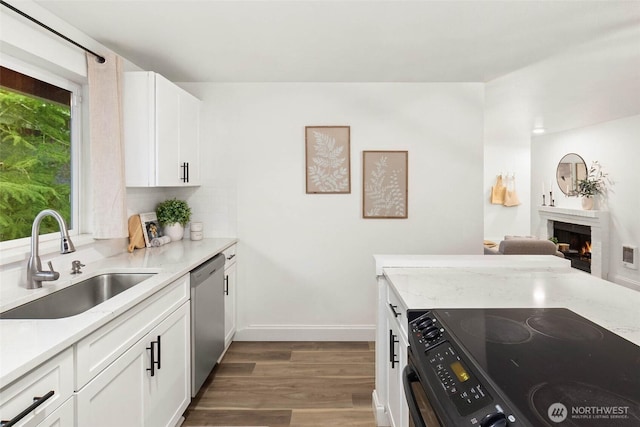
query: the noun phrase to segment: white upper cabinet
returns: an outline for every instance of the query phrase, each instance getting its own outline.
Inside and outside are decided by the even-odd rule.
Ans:
[[[200,185],[199,148],[199,126],[201,101],[157,73],[151,72],[128,72],[124,74],[123,97],[123,128],[125,151],[126,185],[130,187],[161,187],[194,186]]]

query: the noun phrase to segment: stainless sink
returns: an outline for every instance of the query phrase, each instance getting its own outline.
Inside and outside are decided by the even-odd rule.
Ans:
[[[110,273],[95,276],[63,289],[50,294],[43,297],[0,314],[0,319],[57,319],[76,315],[86,311],[153,276],[156,273]]]

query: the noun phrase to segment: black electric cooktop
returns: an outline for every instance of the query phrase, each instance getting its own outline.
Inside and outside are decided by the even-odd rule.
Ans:
[[[433,311],[444,327],[483,370],[485,374],[533,425],[586,426],[640,426],[640,347],[567,309],[559,308],[525,308],[521,309],[442,309]],[[553,416],[553,410],[566,416],[561,421]]]

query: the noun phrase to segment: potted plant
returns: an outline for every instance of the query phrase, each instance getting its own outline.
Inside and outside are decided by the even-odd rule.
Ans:
[[[164,226],[164,231],[165,235],[170,237],[172,242],[173,241],[181,240],[184,232],[184,227],[189,221],[191,217],[191,209],[185,201],[175,199],[175,198],[159,203],[156,208],[156,212],[159,223]]]
[[[593,198],[597,195],[602,194],[606,191],[605,180],[607,173],[602,172],[600,164],[596,161],[594,161],[591,166],[587,177],[578,181],[578,195],[582,196],[582,209],[589,210],[593,208]]]

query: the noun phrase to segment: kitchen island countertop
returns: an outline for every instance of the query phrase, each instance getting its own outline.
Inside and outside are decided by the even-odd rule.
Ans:
[[[592,276],[587,273],[571,268],[567,261],[553,256],[425,256],[375,255],[377,274],[385,277],[393,290],[408,309],[557,307],[567,308],[634,343],[640,346],[640,292]]]
[[[80,314],[66,318],[43,320],[22,320],[0,319],[0,389],[39,365],[157,292],[216,254],[220,253],[237,242],[236,238],[216,238],[197,241],[183,240],[158,247],[136,250],[132,253],[125,252],[88,263],[80,276],[72,276],[67,272],[63,272],[57,281],[44,283],[42,289],[28,290],[19,285],[19,271],[2,271],[2,282],[0,290],[0,310],[4,311],[96,275],[111,272],[148,272],[156,274],[149,279]]]

